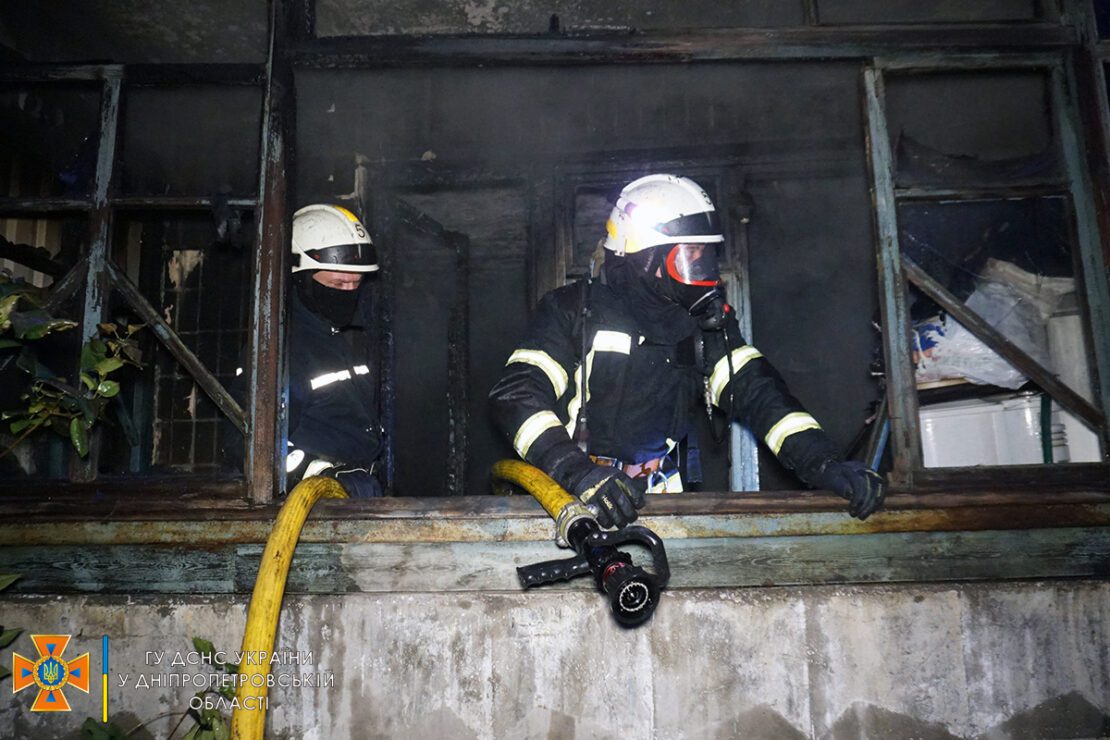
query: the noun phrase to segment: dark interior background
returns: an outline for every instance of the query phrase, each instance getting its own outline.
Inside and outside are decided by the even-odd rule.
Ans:
[[[355,194],[357,179],[367,176],[380,211],[372,214],[393,267],[379,277],[395,295],[396,456],[421,458],[420,449],[443,450],[451,423],[441,412],[433,423],[418,412],[420,431],[411,430],[412,408],[431,409],[446,402],[445,388],[408,368],[433,368],[445,379],[449,348],[445,333],[428,342],[428,323],[454,291],[460,265],[455,258],[430,257],[423,241],[396,229],[398,200],[469,238],[469,418],[468,491],[482,491],[489,465],[512,450],[492,432],[484,407],[485,396],[528,321],[528,309],[546,288],[563,283],[602,232],[606,211],[588,198],[560,197],[581,181],[625,182],[657,168],[691,175],[716,195],[718,207],[728,213],[745,192],[755,205],[748,238],[754,343],[778,366],[795,392],[842,445],[854,438],[877,391],[867,371],[877,336],[870,324],[877,305],[857,64],[760,63],[470,70],[302,71],[297,74],[297,202]],[[412,495],[437,489],[443,472],[434,453],[421,467],[398,463],[398,493]],[[727,450],[701,439],[710,474],[705,490],[727,490]],[[768,456],[761,463],[763,487],[797,487],[797,483]],[[570,214],[576,233],[565,236],[546,193],[569,209],[590,208],[586,218]],[[414,314],[413,298],[438,309]],[[553,261],[550,255],[567,251],[571,259]]]

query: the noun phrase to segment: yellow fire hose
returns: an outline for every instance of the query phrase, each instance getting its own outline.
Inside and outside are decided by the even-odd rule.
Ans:
[[[292,557],[306,518],[317,501],[322,498],[347,498],[346,493],[340,484],[332,478],[312,477],[302,481],[293,489],[279,512],[263,553],[249,608],[241,652],[244,657],[240,665],[240,678],[232,720],[232,739],[237,740],[263,740],[266,703],[270,670],[268,656],[272,654],[280,610]],[[264,653],[266,659],[259,659]]]
[[[542,471],[532,465],[516,460],[503,460],[493,464],[492,473],[494,478],[506,480],[520,486],[533,495],[553,519],[557,519],[559,515],[568,504],[576,503],[577,499],[566,491]]]

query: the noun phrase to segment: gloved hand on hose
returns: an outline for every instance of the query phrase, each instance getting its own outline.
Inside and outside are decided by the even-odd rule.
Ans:
[[[573,492],[586,504],[596,511],[598,523],[605,528],[613,527],[622,528],[637,518],[637,510],[645,504],[644,493],[638,485],[621,471],[612,468],[590,465],[593,469],[587,472],[576,484]]]
[[[886,483],[884,478],[861,462],[830,459],[824,463],[811,483],[814,487],[831,491],[849,501],[848,514],[863,521],[881,507],[886,493]]]

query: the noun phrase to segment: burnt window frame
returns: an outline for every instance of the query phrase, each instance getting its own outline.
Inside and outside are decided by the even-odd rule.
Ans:
[[[874,195],[884,348],[888,385],[887,394],[893,462],[890,479],[893,486],[918,493],[947,488],[957,484],[1023,485],[1031,483],[1104,486],[1110,475],[1108,432],[1110,411],[1110,323],[1101,319],[1110,307],[1102,250],[1091,175],[1084,157],[1083,129],[1078,118],[1074,69],[1061,54],[967,54],[942,58],[923,56],[877,57],[862,70],[868,131],[868,150]],[[906,295],[911,284],[949,310],[985,342],[1007,349],[1005,338],[990,340],[991,327],[972,328],[985,323],[900,251],[898,206],[907,202],[938,203],[1030,197],[1063,197],[1070,220],[1083,305],[1081,314],[1094,345],[1089,349],[1095,404],[1087,403],[1034,361],[1019,365],[1050,398],[1084,418],[1098,420],[1103,458],[1101,462],[925,468],[922,455],[918,395],[912,358],[912,329]],[[1063,172],[1034,185],[975,187],[896,186],[893,148],[887,128],[886,81],[894,75],[983,72],[1038,71],[1045,75],[1049,87],[1048,112],[1063,161]]]
[[[270,503],[282,480],[280,400],[282,314],[286,281],[286,142],[293,117],[287,76],[291,65],[343,67],[497,63],[501,64],[642,62],[650,49],[660,46],[659,39],[609,37],[604,51],[598,51],[597,39],[532,39],[536,48],[526,48],[521,39],[444,39],[440,42],[409,38],[313,40],[311,1],[275,3],[270,64],[261,77],[265,86],[259,201],[255,204],[258,233],[251,340],[254,363],[251,386],[259,390],[246,413],[251,430],[244,481],[229,485],[203,484],[194,479],[170,483],[173,491],[141,501],[148,511],[178,511],[184,499],[186,519],[198,508],[230,505],[236,507]],[[858,60],[865,69],[881,54],[890,53],[889,28],[856,27],[820,28],[816,0],[805,0],[811,9],[805,29],[789,29],[783,37],[755,39],[739,33],[734,39],[723,33],[666,36],[676,43],[648,61],[723,59],[734,61],[788,59],[813,60],[831,56]],[[1009,28],[923,26],[907,34],[906,49],[895,52],[899,59],[924,51],[943,49],[933,59],[959,55],[959,51],[985,47],[1014,51],[1014,58],[1047,52],[1071,79],[1071,55],[1083,53],[1070,18],[1065,23],[1027,22],[1009,24]],[[840,511],[839,501],[814,494],[799,496],[794,492],[723,501],[714,494],[692,495],[688,500],[661,502],[660,513],[694,514],[760,511]],[[380,512],[413,511],[466,517],[479,508],[483,516],[496,516],[502,505],[461,504],[450,508],[434,502],[419,506],[409,501],[321,504],[325,515],[337,518],[355,518]],[[53,80],[68,73],[102,81],[108,89],[112,75],[123,76],[124,66],[66,67],[37,73],[40,80]],[[110,211],[106,201],[97,205],[81,203],[23,203],[20,211],[55,208],[86,211],[107,223]],[[295,44],[287,56],[280,47],[286,6],[294,12],[303,11],[304,26],[289,36]],[[1031,478],[1022,474],[1020,485],[1051,483],[1091,492],[1086,482],[1046,475]],[[990,489],[979,480],[959,481],[958,488],[974,490],[944,498],[968,505],[976,492]],[[149,492],[149,480],[116,481],[120,493]],[[100,487],[86,481],[73,487],[71,501],[81,502]],[[4,81],[30,81],[15,70],[0,72]],[[78,517],[96,516],[88,506],[71,507]],[[168,68],[160,66],[145,73],[165,77]],[[58,484],[46,483],[36,489],[56,493]],[[709,50],[689,57],[689,45]],[[65,510],[45,503],[35,511]],[[82,276],[71,277],[70,292],[78,286]],[[1069,7],[1078,7],[1084,0],[1067,0]],[[0,209],[13,209],[14,203],[0,202]],[[143,71],[127,66],[127,74]],[[946,481],[951,490],[958,482]]]
[[[228,198],[227,207],[252,214],[256,232],[248,332],[252,346],[257,348],[265,319],[272,313],[269,303],[281,292],[258,287],[274,285],[265,270],[268,256],[262,240],[266,229],[273,231],[272,220],[263,227],[267,179],[260,170],[271,160],[272,138],[264,133],[274,124],[270,113],[272,92],[264,66],[251,64],[213,65],[104,65],[11,67],[0,74],[0,83],[10,86],[85,83],[100,85],[100,110],[95,175],[88,196],[77,198],[0,197],[0,214],[15,217],[70,217],[83,214],[88,223],[88,248],[75,265],[50,287],[47,308],[56,308],[72,297],[81,307],[77,328],[83,341],[96,334],[97,324],[105,321],[113,292],[121,298],[177,362],[217,406],[223,416],[244,435],[244,454],[248,467],[257,456],[254,446],[264,444],[275,449],[274,434],[248,434],[247,429],[265,429],[265,413],[275,414],[276,404],[254,404],[244,409],[213,374],[182,341],[110,256],[116,235],[113,224],[117,216],[153,212],[182,216],[208,212],[213,204],[212,196],[137,196],[118,193],[122,109],[128,89],[185,86],[247,86],[259,88],[262,108],[261,155],[255,164],[256,196]],[[247,500],[259,503],[271,500],[276,466],[271,462],[237,474],[147,474],[103,476],[98,473],[99,444],[92,443],[87,458],[70,457],[67,480],[20,478],[0,481],[0,504],[39,500],[45,492],[62,501],[82,501],[106,488],[143,492],[145,500],[166,502],[197,496],[203,500]]]

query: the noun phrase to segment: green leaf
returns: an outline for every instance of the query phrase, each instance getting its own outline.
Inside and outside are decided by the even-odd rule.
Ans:
[[[212,655],[216,652],[212,642],[203,638],[194,636],[192,639],[194,650],[202,656],[207,655]]]
[[[40,339],[51,332],[69,329],[77,326],[76,322],[70,320],[55,318],[45,311],[40,309],[36,309],[31,311],[23,312],[12,311],[9,317],[15,338],[33,340]]]
[[[0,649],[9,646],[22,632],[22,629],[11,629],[7,630],[3,630],[0,634]]]
[[[11,586],[17,580],[22,577],[21,574],[0,574],[0,592]]]
[[[85,721],[81,728],[84,737],[90,740],[127,740],[128,734],[124,730],[114,723],[103,724],[91,717],[85,719]]]
[[[96,372],[102,377],[106,376],[112,372],[124,366],[123,361],[115,357],[109,357],[100,361],[95,367]]]
[[[105,380],[98,385],[97,392],[98,394],[105,398],[110,398],[115,396],[120,392],[120,387],[118,382],[110,380]]]
[[[80,378],[82,382],[88,390],[93,391],[97,388],[98,383],[89,373],[81,371]]]
[[[0,349],[4,349],[9,348],[22,346],[22,343],[16,340],[7,338],[2,338],[4,339],[0,339]]]
[[[9,318],[21,296],[18,292],[14,294],[10,294],[0,299],[0,324],[6,324]]]
[[[103,342],[96,338],[93,338],[85,343],[82,347],[80,363],[81,369],[86,370],[93,370],[97,364],[107,357],[107,351]]]
[[[89,716],[82,725],[81,729],[83,736],[91,740],[112,740],[109,732],[105,727]]]
[[[57,376],[55,373],[47,367],[38,361],[37,354],[30,346],[24,346],[16,360],[16,364],[18,368],[29,374],[36,379],[51,379]]]
[[[186,734],[183,738],[183,740],[199,740],[201,731],[200,725],[194,725]]]
[[[83,458],[87,456],[88,452],[88,430],[80,418],[75,418],[70,421],[69,436],[72,444],[79,456]]]
[[[230,729],[226,720],[223,716],[219,716],[214,719],[211,726],[213,734],[214,740],[230,740]]]
[[[135,365],[141,367],[142,359],[142,352],[136,343],[130,341],[122,345],[121,351],[126,358]]]
[[[35,417],[30,417],[11,422],[10,429],[11,433],[17,435],[33,424],[37,425],[37,421]]]

